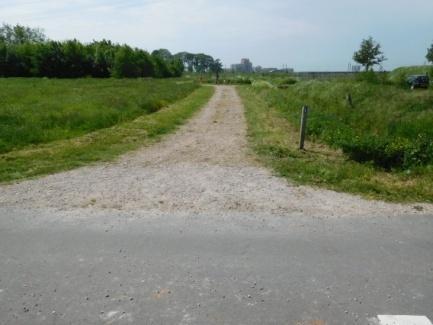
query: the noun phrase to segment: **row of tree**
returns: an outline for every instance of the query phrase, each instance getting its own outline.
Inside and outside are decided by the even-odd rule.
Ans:
[[[360,49],[354,53],[353,58],[354,61],[364,66],[365,70],[368,71],[372,70],[375,65],[381,66],[382,63],[387,60],[383,53],[381,49],[381,45],[377,42],[371,37],[365,39],[361,42]],[[428,62],[433,63],[433,43],[429,49],[427,49],[427,53],[426,58]]]
[[[121,45],[105,40],[84,44],[76,40],[58,41],[48,40],[41,30],[18,25],[14,26],[4,24],[0,29],[0,76],[7,77],[52,77],[59,78],[98,77],[102,78],[111,77],[121,78],[126,77],[154,77],[161,78],[181,76],[185,69],[201,73],[212,71],[219,60],[214,60],[211,56],[204,54],[193,54],[184,52],[173,55],[166,49],[155,50],[151,53],[137,48],[133,48],[127,45]]]

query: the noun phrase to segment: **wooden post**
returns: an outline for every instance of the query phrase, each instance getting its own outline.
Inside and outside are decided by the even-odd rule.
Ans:
[[[300,150],[304,150],[304,146],[305,138],[307,123],[308,113],[309,109],[308,106],[303,106],[302,109],[301,123],[300,132],[300,137],[299,148]]]
[[[347,102],[350,107],[353,108],[353,102],[352,97],[350,93],[348,93],[346,97]]]

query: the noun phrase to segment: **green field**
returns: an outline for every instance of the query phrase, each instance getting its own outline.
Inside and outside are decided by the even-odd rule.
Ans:
[[[171,79],[159,80],[141,79],[131,80],[92,79],[58,80],[32,79],[0,79],[1,91],[0,102],[0,140],[2,144],[0,155],[0,181],[4,182],[41,175],[82,166],[93,162],[110,160],[127,151],[135,149],[156,139],[161,135],[172,131],[206,103],[214,92],[212,87],[201,87],[197,84],[182,80]]]
[[[246,106],[251,143],[260,157],[282,175],[303,184],[315,184],[338,190],[362,194],[369,197],[399,201],[426,201],[433,202],[433,89],[412,91],[392,84],[380,84],[350,80],[335,80],[333,81],[302,81],[282,89],[262,84],[240,87],[240,92]],[[308,128],[309,141],[306,152],[298,151],[297,146],[300,114],[303,104],[311,107]],[[346,97],[350,93],[353,99],[353,107],[348,104]]]
[[[175,79],[163,80],[140,79],[136,80],[96,79],[74,79],[62,80],[48,79],[0,78],[0,154],[32,145],[50,142],[56,140],[73,138],[97,130],[135,119],[140,116],[152,113],[164,106],[185,97],[193,92],[199,85],[195,83],[185,83]]]

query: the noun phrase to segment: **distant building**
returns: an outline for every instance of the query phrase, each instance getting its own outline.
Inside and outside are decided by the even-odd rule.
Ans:
[[[250,73],[254,72],[253,65],[249,59],[247,58],[245,58],[241,59],[241,64],[235,64],[231,65],[231,70],[235,72],[244,73]]]
[[[361,65],[352,65],[352,63],[349,63],[348,67],[348,71],[351,72],[360,72],[361,70]]]

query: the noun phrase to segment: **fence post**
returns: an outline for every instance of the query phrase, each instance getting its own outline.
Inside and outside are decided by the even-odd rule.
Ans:
[[[353,107],[353,102],[352,97],[350,93],[348,93],[346,97],[346,100],[348,104],[352,109]]]
[[[301,123],[300,132],[300,137],[299,148],[300,150],[304,150],[305,135],[306,133],[307,122],[309,107],[307,106],[303,106],[302,109]]]

